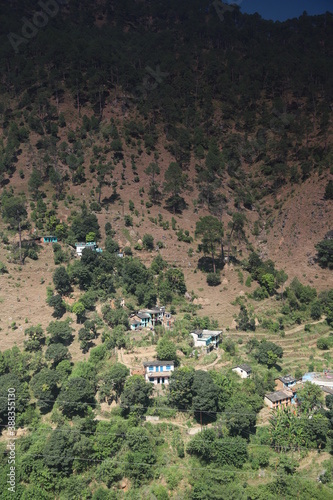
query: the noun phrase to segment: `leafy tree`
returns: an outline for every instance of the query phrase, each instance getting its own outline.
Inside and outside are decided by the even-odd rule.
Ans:
[[[192,402],[192,407],[195,413],[197,419],[203,416],[205,421],[208,417],[212,420],[216,420],[216,413],[218,409],[218,392],[210,373],[200,370],[196,370],[193,377],[192,391],[193,395]]]
[[[162,257],[159,253],[153,260],[150,267],[151,271],[155,274],[159,274],[166,268],[168,264],[167,263]]]
[[[185,282],[184,273],[180,270],[175,268],[171,268],[166,271],[165,275],[165,279],[168,283],[172,291],[180,295],[184,295],[186,292],[186,286]]]
[[[319,320],[320,319],[322,314],[322,310],[321,305],[319,300],[315,301],[311,304],[311,318],[315,320]]]
[[[214,446],[214,461],[220,466],[233,466],[237,468],[241,468],[247,460],[248,456],[247,445],[246,440],[239,436],[234,437],[228,437],[219,439],[215,441]]]
[[[69,319],[63,321],[53,321],[48,325],[47,330],[50,336],[49,343],[60,343],[67,344],[71,342],[73,329],[69,326]]]
[[[144,234],[142,241],[143,242],[143,246],[146,250],[150,250],[150,251],[154,249],[154,239],[152,235],[150,234]]]
[[[94,389],[89,381],[81,377],[70,377],[63,385],[57,399],[57,405],[67,417],[71,418],[75,415],[83,415],[87,413],[89,405],[95,405],[95,393]]]
[[[208,273],[206,277],[207,284],[210,286],[218,286],[220,283],[221,285],[221,279],[219,274],[213,273]]]
[[[228,235],[228,262],[230,261],[231,243],[234,236],[235,235],[237,235],[239,241],[243,238],[245,237],[244,231],[244,227],[246,220],[246,216],[239,212],[235,212],[237,213],[233,213],[232,218],[228,225],[230,229],[230,231]]]
[[[116,363],[112,365],[110,370],[104,374],[103,381],[99,392],[102,399],[107,399],[108,401],[112,401],[114,395],[116,402],[123,391],[126,380],[129,374],[129,369],[124,365],[120,363]]]
[[[2,204],[2,214],[4,222],[8,223],[13,229],[18,229],[19,235],[19,241],[20,261],[21,265],[23,263],[22,254],[22,237],[21,235],[22,231],[22,227],[26,221],[27,217],[27,213],[25,203],[21,198],[17,197],[9,197],[3,199]]]
[[[34,395],[34,397],[38,398],[37,404],[43,411],[47,412],[51,410],[53,406],[54,401],[58,393],[58,389],[57,385],[59,380],[59,375],[55,370],[47,368],[43,368],[42,370],[32,377],[30,384]]]
[[[159,340],[157,345],[156,348],[157,357],[159,360],[172,361],[170,360],[176,361],[177,359],[177,353],[176,355],[177,348],[175,344],[171,341],[166,338],[168,337],[163,337],[163,338]]]
[[[96,338],[97,334],[96,327],[96,325],[94,321],[86,320],[84,324],[84,327],[79,330],[78,338],[79,338],[80,343],[80,347],[84,353],[88,351],[91,344],[91,341]]]
[[[107,236],[105,242],[105,248],[108,252],[113,253],[115,253],[119,251],[119,245],[111,236]]]
[[[269,341],[264,340],[260,342],[260,343],[254,355],[258,362],[262,364],[266,364],[269,368],[270,367],[274,366],[278,360],[282,358],[283,354],[283,349],[279,346]]]
[[[53,295],[48,298],[47,300],[47,304],[52,307],[54,308],[53,316],[57,318],[58,319],[62,317],[65,313],[66,312],[66,308],[63,300],[61,296],[62,295],[56,294],[58,295]]]
[[[77,241],[85,241],[87,232],[94,232],[98,241],[101,237],[100,232],[100,227],[96,215],[88,212],[87,207],[83,205],[82,212],[78,215],[73,218],[70,231],[72,236],[73,244]]]
[[[255,432],[256,418],[256,414],[251,405],[247,402],[245,397],[245,401],[233,400],[228,404],[226,406],[226,424],[228,429],[231,436],[236,436],[238,435],[248,439],[249,434]]]
[[[31,327],[25,330],[25,335],[28,336],[28,340],[24,341],[24,344],[25,350],[30,351],[40,351],[45,343],[45,338],[46,338],[42,328],[40,324],[35,327]]]
[[[155,162],[151,162],[145,170],[145,174],[149,176],[150,180],[150,186],[149,191],[148,193],[152,203],[155,204],[158,200],[161,194],[159,190],[159,184],[156,180],[156,175],[157,177],[160,173],[160,169],[157,163]]]
[[[143,377],[139,375],[133,375],[132,377],[128,378],[124,385],[124,389],[121,395],[121,406],[125,414],[135,411],[137,412],[144,413],[150,403],[150,396],[153,390],[152,384],[146,383]]]
[[[71,290],[71,285],[70,278],[65,268],[66,267],[60,266],[62,267],[57,268],[54,273],[53,276],[53,282],[57,291],[60,295],[67,295]]]
[[[74,304],[73,303],[72,310],[75,315],[76,313],[77,319],[77,323],[82,323],[85,319],[86,316],[85,315],[86,310],[84,304],[80,301],[79,301]]]
[[[265,287],[269,294],[269,295],[273,295],[275,291],[275,280],[274,275],[267,273],[262,276],[260,281],[263,286]]]
[[[325,193],[325,199],[329,200],[333,200],[333,181],[331,180],[330,179],[327,185],[326,184]]]
[[[192,387],[194,375],[194,369],[186,367],[175,369],[170,378],[168,390],[169,390],[168,399],[171,405],[181,410],[184,409],[190,409],[192,406],[192,399],[193,395],[192,391]]]
[[[10,393],[9,389],[15,389],[15,400],[12,399],[15,403],[15,407],[17,414],[16,426],[20,426],[20,419],[24,418],[23,414],[28,406],[30,398],[29,396],[28,385],[22,378],[23,373],[21,372],[19,377],[13,373],[7,373],[0,376],[0,422],[1,426],[6,426],[9,424],[8,415],[8,408],[12,407],[13,409],[14,406],[7,403],[11,400],[8,395]]]
[[[58,343],[52,343],[46,350],[45,355],[45,359],[48,360],[53,361],[53,364],[56,365],[62,361],[65,360],[70,359],[71,357],[67,347],[65,345]]]
[[[250,331],[255,331],[255,321],[252,317],[250,320],[247,309],[245,305],[241,305],[240,310],[240,312],[236,320],[237,322],[237,328],[240,330],[245,331],[252,330]]]
[[[217,248],[220,244],[222,248],[222,260],[223,258],[223,246],[222,242],[223,232],[223,226],[221,222],[215,217],[211,216],[200,217],[202,218],[196,223],[196,229],[195,233],[196,237],[201,237],[201,244],[200,249],[202,249],[205,254],[211,254],[212,258],[213,268],[214,273],[216,273],[215,257]]]
[[[323,395],[322,391],[319,386],[315,385],[310,382],[305,382],[303,387],[297,391],[297,397],[300,407],[302,413],[309,413],[316,409],[322,407],[323,403]]]
[[[35,168],[34,168],[31,174],[30,178],[28,182],[28,186],[29,190],[32,194],[35,201],[38,197],[39,192],[39,188],[43,185],[43,182],[41,172]]]
[[[46,466],[55,474],[60,472],[67,476],[72,472],[73,458],[73,448],[76,437],[70,430],[69,426],[60,426],[57,430],[57,432],[52,432],[43,449],[43,460]]]
[[[326,268],[333,269],[333,239],[325,239],[321,241],[320,241],[315,247],[317,251],[317,258],[318,262],[321,267]]]
[[[156,457],[154,451],[155,447],[154,442],[150,437],[147,430],[144,428],[137,427],[129,430],[126,437],[127,446],[129,450],[126,455],[126,459],[125,470],[129,477],[133,479],[136,484],[140,484],[144,480],[152,477],[153,473],[152,463],[153,465],[156,461]]]
[[[123,308],[113,309],[108,305],[104,305],[102,309],[103,318],[110,327],[113,328],[119,325],[123,325],[128,330],[129,326],[128,316],[126,312]]]
[[[203,431],[197,434],[192,438],[187,447],[186,451],[191,455],[195,455],[199,457],[207,463],[213,459],[214,455],[214,445],[216,441],[217,437],[215,430],[207,428],[206,427]]]
[[[186,174],[184,174],[182,169],[178,163],[172,162],[169,166],[165,173],[164,193],[171,194],[170,198],[167,201],[167,206],[171,208],[174,214],[182,211],[186,204],[184,199],[181,195],[187,187],[188,178]]]

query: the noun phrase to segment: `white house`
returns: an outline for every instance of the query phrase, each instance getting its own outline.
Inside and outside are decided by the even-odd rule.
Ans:
[[[83,250],[87,248],[97,252],[100,253],[102,252],[102,249],[98,247],[96,242],[86,242],[88,243],[82,242],[77,242],[75,244],[77,256],[81,257],[82,255]]]
[[[241,378],[246,378],[250,377],[252,370],[250,366],[246,364],[240,364],[242,365],[238,365],[231,370],[238,374]]]
[[[196,330],[190,334],[193,338],[194,342],[194,347],[202,348],[208,352],[215,348],[216,349],[222,340],[222,331],[214,331],[203,329],[205,330]]]
[[[174,370],[174,361],[148,361],[143,364],[145,371],[145,380],[152,383],[156,385],[159,384],[169,384],[169,379],[171,375]]]

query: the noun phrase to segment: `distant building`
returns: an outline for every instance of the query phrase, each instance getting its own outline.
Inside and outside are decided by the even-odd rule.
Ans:
[[[222,340],[222,331],[214,331],[203,329],[205,330],[196,330],[190,334],[194,341],[194,347],[201,348],[207,352],[209,352],[214,349],[216,349]]]
[[[131,316],[129,319],[131,329],[134,330],[141,328],[149,327],[154,328],[155,325],[160,324],[164,322],[166,316],[170,322],[171,314],[166,312],[164,306],[160,307],[157,307],[149,309],[143,309],[139,310],[136,314]],[[170,323],[167,325],[170,326]]]
[[[87,248],[97,252],[100,253],[102,252],[102,249],[98,247],[96,242],[86,242],[88,243],[82,242],[77,242],[75,244],[77,256],[81,257],[82,255],[83,250]]]
[[[289,406],[293,403],[292,402],[294,396],[292,391],[290,390],[279,390],[281,391],[276,391],[265,395],[264,402],[269,408],[275,409]]]
[[[333,371],[329,370],[325,370],[322,372],[311,372],[304,374],[302,378],[302,382],[304,382],[308,381],[316,385],[318,385],[322,387],[328,387],[333,388]]]
[[[148,361],[143,364],[145,371],[145,380],[152,383],[156,385],[159,384],[169,384],[169,380],[171,375],[174,370],[174,361]]]
[[[58,237],[54,236],[49,235],[51,236],[46,236],[42,237],[44,243],[55,243],[57,242],[57,238]]]
[[[275,387],[277,390],[281,390],[291,388],[296,382],[296,378],[289,374],[275,379]]]
[[[236,373],[242,378],[247,378],[251,376],[252,370],[250,366],[246,364],[240,364],[242,365],[238,365],[231,370]]]

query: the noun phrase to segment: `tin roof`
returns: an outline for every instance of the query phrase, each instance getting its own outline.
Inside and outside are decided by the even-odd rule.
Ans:
[[[252,371],[251,367],[249,366],[251,365],[245,364],[240,364],[235,367],[235,368],[239,368],[248,373],[251,373]]]
[[[282,391],[283,390],[279,391],[276,391],[271,393],[265,394],[265,397],[274,403],[275,402],[281,401],[287,399],[291,399],[292,397],[292,392]]]
[[[283,382],[285,384],[295,383],[296,382],[296,378],[289,374],[281,377],[279,377],[279,380]]]
[[[169,361],[158,361],[154,360],[156,361],[148,361],[143,363],[144,367],[151,366],[161,366],[174,365],[174,361],[173,360]],[[162,373],[164,372],[159,372]]]

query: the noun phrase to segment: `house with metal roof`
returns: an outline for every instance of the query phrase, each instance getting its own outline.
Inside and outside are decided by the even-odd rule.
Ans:
[[[98,247],[97,243],[95,242],[77,242],[76,244],[75,242],[76,252],[77,256],[81,257],[84,249],[89,249],[99,253],[102,253],[102,249]]]
[[[194,347],[197,347],[201,348],[207,352],[209,352],[214,349],[216,349],[222,340],[222,331],[214,331],[205,329],[203,330],[196,330],[190,333],[194,341]]]
[[[281,390],[291,388],[296,382],[297,381],[296,378],[289,374],[288,375],[282,376],[275,379],[275,387],[277,390]]]
[[[143,363],[145,371],[145,380],[154,384],[154,385],[163,384],[169,385],[169,380],[171,375],[174,370],[174,361],[148,361]]]
[[[264,402],[269,408],[275,409],[290,406],[293,402],[293,398],[294,394],[291,390],[285,389],[287,390],[274,391],[276,392],[269,393],[265,395]]]

